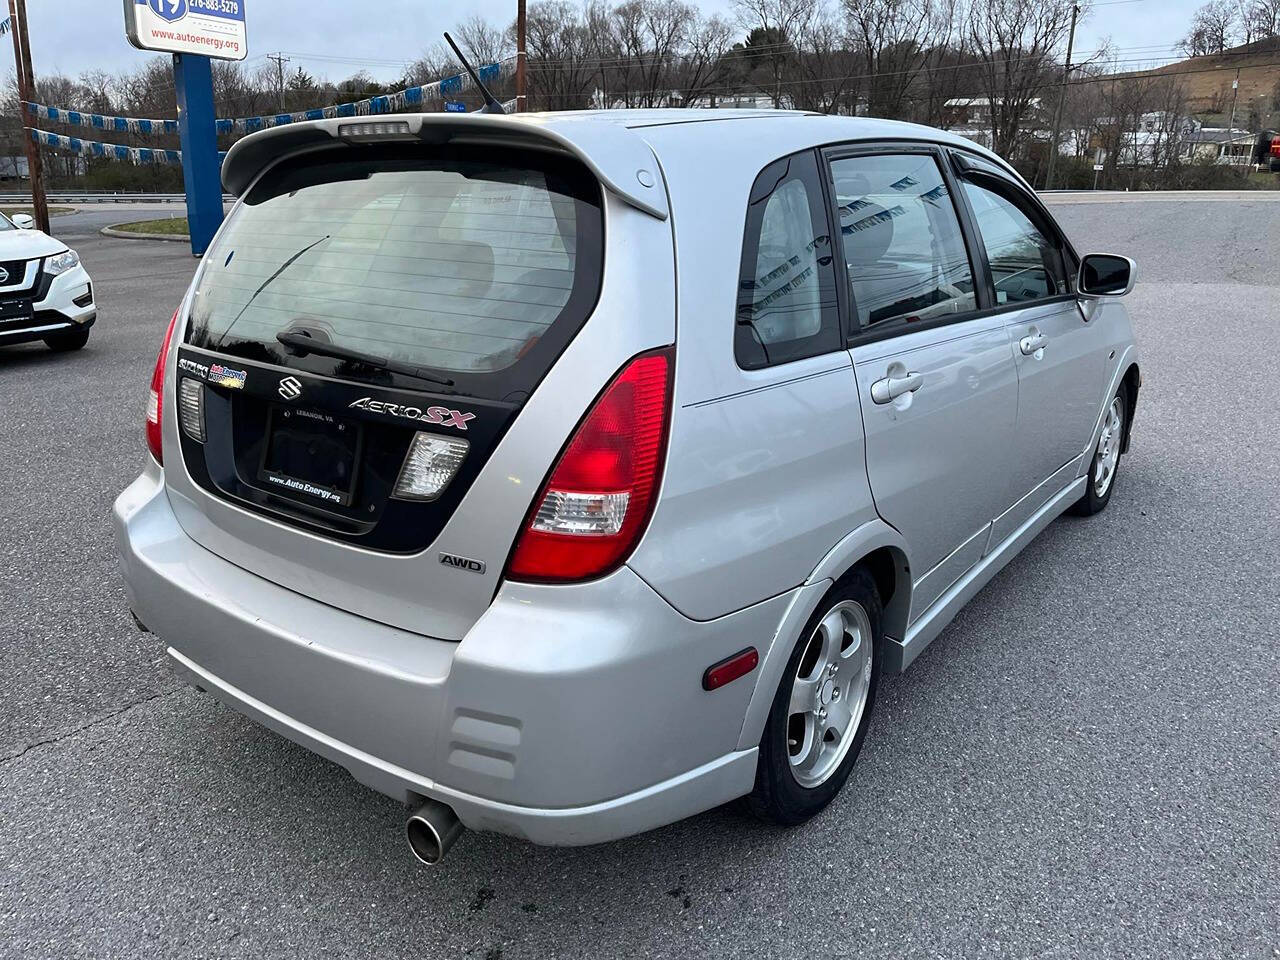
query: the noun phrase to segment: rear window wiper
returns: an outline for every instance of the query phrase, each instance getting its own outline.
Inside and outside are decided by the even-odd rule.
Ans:
[[[454,386],[454,381],[428,372],[425,368],[347,347],[337,345],[318,338],[305,328],[294,327],[276,334],[276,341],[297,351],[302,355],[309,353],[332,358],[349,360],[416,379],[449,387]]]

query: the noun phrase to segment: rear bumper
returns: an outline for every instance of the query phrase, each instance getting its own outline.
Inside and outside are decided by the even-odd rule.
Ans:
[[[753,787],[757,750],[736,748],[755,675],[708,694],[699,683],[705,667],[742,648],[745,636],[770,637],[788,598],[783,597],[709,624],[687,621],[626,568],[603,581],[570,589],[508,585],[460,643],[440,641],[361,618],[272,584],[223,560],[188,538],[175,519],[155,463],[117,499],[113,516],[131,606],[146,627],[165,641],[175,670],[236,710],[342,766],[364,784],[408,803],[423,795],[449,804],[467,827],[509,833],[543,844],[586,844],[614,839],[669,823],[744,795]]]
[[[12,323],[0,323],[0,346],[35,341],[91,327],[97,318],[97,307],[90,277],[81,265],[53,279],[50,283],[47,294],[33,305],[34,319],[19,325]]]

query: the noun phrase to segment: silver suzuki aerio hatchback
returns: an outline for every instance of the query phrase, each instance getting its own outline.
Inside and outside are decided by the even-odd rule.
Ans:
[[[304,123],[246,137],[226,157],[224,184],[240,197],[171,323],[155,368],[147,414],[148,464],[114,505],[118,542],[133,611],[189,681],[284,736],[339,763],[363,783],[415,806],[407,831],[415,854],[435,863],[466,825],[548,844],[587,844],[643,831],[744,796],[755,813],[782,824],[800,823],[827,805],[848,778],[866,734],[881,672],[904,670],[991,576],[1061,512],[1094,513],[1107,506],[1142,382],[1123,296],[1134,284],[1134,265],[1122,256],[1079,256],[1024,181],[994,154],[938,130],[884,121],[791,113],[679,110],[503,116],[448,114]]]

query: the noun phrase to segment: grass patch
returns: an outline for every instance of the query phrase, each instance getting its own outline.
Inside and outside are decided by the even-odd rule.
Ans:
[[[12,216],[15,214],[25,214],[28,216],[36,216],[36,211],[27,206],[6,206],[0,208],[0,214],[7,216]],[[76,207],[70,206],[51,206],[49,209],[49,216],[67,216],[67,214],[74,214]]]
[[[189,234],[188,219],[175,217],[112,225],[112,229],[130,233],[149,234],[157,234],[177,236],[185,236]]]

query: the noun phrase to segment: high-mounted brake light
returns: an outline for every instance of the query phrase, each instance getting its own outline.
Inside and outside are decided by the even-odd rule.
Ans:
[[[163,464],[162,433],[163,385],[167,356],[178,318],[178,311],[176,311],[166,331],[158,356],[151,381],[147,404],[145,433],[147,444],[151,454],[159,464]]]
[[[614,570],[627,558],[642,534],[650,516],[665,456],[669,421],[673,351],[669,348],[638,356],[628,363],[599,397],[570,440],[534,502],[509,562],[507,576],[516,580],[560,583],[597,578]]]

